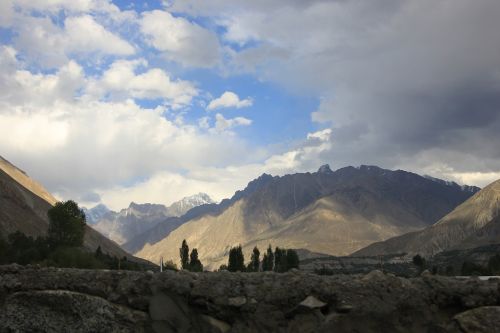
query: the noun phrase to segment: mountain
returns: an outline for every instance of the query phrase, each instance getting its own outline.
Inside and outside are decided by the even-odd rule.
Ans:
[[[333,172],[326,164],[314,173],[300,173],[278,177],[265,174],[250,182],[244,190],[236,192],[232,198],[223,200],[220,204],[203,206],[207,211],[197,215],[170,233],[167,237],[153,245],[147,245],[135,255],[155,261],[161,256],[177,261],[179,246],[184,238],[191,248],[197,248],[202,261],[207,267],[214,268],[225,261],[230,247],[241,243],[248,260],[252,247],[257,246],[263,251],[269,245],[306,250],[333,255],[348,255],[374,242],[412,231],[420,230],[438,220],[474,193],[453,183],[442,183],[400,170],[392,171],[373,166],[347,167]]]
[[[365,256],[393,253],[406,253],[410,255],[419,254],[429,256],[446,250],[465,249],[500,243],[500,180],[497,180],[474,195],[440,220],[435,224],[423,230],[407,234],[381,242],[373,244],[359,251],[354,255]]]
[[[16,231],[20,231],[27,235],[35,237],[45,235],[49,225],[49,221],[47,216],[47,212],[57,201],[42,185],[30,178],[27,174],[16,167],[6,160],[0,157],[0,235],[5,236]],[[99,245],[104,253],[120,257],[126,256],[133,260],[138,260],[123,250],[115,243],[100,234],[87,224],[86,228],[84,242],[84,247],[91,251],[95,251]]]
[[[179,217],[185,214],[192,209],[201,205],[212,204],[215,203],[206,193],[199,193],[194,195],[183,198],[167,207],[160,204],[139,204],[132,202],[128,208],[122,209],[119,213],[103,209],[104,205],[99,205],[89,210],[88,213],[99,215],[96,219],[91,218],[96,229],[109,238],[126,248],[132,249],[141,248],[147,242],[152,243],[168,235],[168,233],[180,225],[180,220],[172,217]],[[161,223],[161,226],[155,227]]]
[[[171,204],[167,209],[170,216],[178,217],[182,216],[190,210],[195,207],[207,204],[211,204],[215,203],[207,194],[203,193],[199,193],[191,196],[185,197],[178,201]]]
[[[103,204],[98,204],[98,205],[90,209],[88,209],[84,207],[82,208],[86,216],[86,222],[92,225],[95,224],[100,220],[107,214],[111,212],[111,211],[108,207]]]
[[[94,225],[95,229],[97,230],[107,237],[121,245],[137,235],[142,233],[169,217],[169,214],[166,206],[158,204],[152,204],[148,203],[144,204],[139,204],[132,202],[128,208],[123,209],[118,213],[111,211],[103,215]]]

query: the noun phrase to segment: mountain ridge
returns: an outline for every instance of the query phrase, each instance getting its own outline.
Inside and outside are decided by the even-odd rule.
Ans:
[[[429,256],[447,250],[467,248],[494,243],[494,235],[498,234],[500,218],[500,180],[497,180],[475,194],[433,225],[423,230],[413,233],[403,235],[373,244],[355,253],[354,255],[374,255],[405,252],[409,255],[418,254]],[[495,241],[500,244],[500,237]]]
[[[230,198],[222,200],[220,204],[209,208],[209,212],[196,216],[173,231],[167,237],[153,245],[147,245],[135,255],[151,259],[161,256],[175,260],[178,256],[177,249],[184,238],[190,246],[198,248],[202,261],[212,268],[225,260],[230,246],[241,244],[247,256],[255,244],[266,249],[268,244],[290,248],[302,248],[310,251],[336,255],[349,254],[370,243],[414,230],[418,230],[435,222],[469,197],[471,193],[459,187],[435,182],[413,173],[400,170],[392,171],[373,166],[356,167],[344,167],[330,173],[323,165],[318,172],[275,176],[264,174],[248,183],[244,190],[238,191]],[[331,238],[343,244],[332,245]]]

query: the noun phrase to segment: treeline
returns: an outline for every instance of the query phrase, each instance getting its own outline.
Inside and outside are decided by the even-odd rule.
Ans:
[[[276,247],[274,252],[270,244],[261,261],[260,250],[256,247],[254,247],[249,263],[245,264],[245,260],[241,245],[230,248],[229,254],[228,263],[220,266],[219,271],[226,270],[232,272],[255,272],[266,271],[285,272],[293,268],[299,269],[299,257],[295,250]],[[203,271],[203,265],[198,257],[198,251],[195,247],[190,254],[189,247],[184,239],[179,250],[181,267],[182,269],[197,272]],[[164,266],[165,269],[177,270],[177,266],[171,261],[168,261]]]
[[[439,267],[435,265],[431,265],[421,256],[417,254],[417,255],[413,257],[413,264],[418,267],[420,272],[428,268],[432,274],[447,275],[457,275],[457,274],[465,276],[481,276],[500,275],[500,253],[490,257],[486,265],[481,265],[467,260],[463,262],[461,266],[457,267],[459,269],[455,269],[451,264],[445,267]]]
[[[139,264],[128,261],[126,257],[120,258],[103,253],[99,246],[94,253],[89,252],[83,248],[86,220],[84,213],[73,200],[59,202],[47,212],[50,222],[47,236],[34,238],[18,231],[7,236],[0,235],[0,264],[16,263],[21,265],[34,264],[45,266],[99,269],[117,269],[138,270],[142,268]]]

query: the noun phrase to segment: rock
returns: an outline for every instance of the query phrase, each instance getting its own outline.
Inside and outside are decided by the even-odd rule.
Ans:
[[[383,272],[379,270],[374,270],[370,272],[363,277],[362,280],[367,281],[376,280],[385,278],[385,276]]]
[[[427,269],[423,271],[420,275],[423,277],[433,276],[432,275],[432,273],[428,270]]]
[[[231,329],[231,325],[225,322],[212,317],[207,315],[201,315],[201,318],[205,321],[213,328],[219,332],[223,333],[227,332]]]
[[[148,316],[143,312],[135,311],[119,305],[113,304],[101,298],[74,292],[58,290],[46,290],[42,291],[17,292],[7,297],[0,313],[0,331],[8,331],[31,332],[35,331],[44,332],[48,331],[53,332],[142,332],[146,330],[148,325]]]
[[[66,269],[7,266],[0,266],[0,332],[23,331],[130,332],[198,332],[202,333],[285,332],[448,332],[495,331],[499,315],[497,305],[500,298],[499,284],[495,282],[439,276],[407,278],[388,276],[377,270],[365,275],[343,275],[321,276],[303,272],[299,274],[253,273],[200,273],[196,275],[188,272],[156,274],[151,277],[145,272]],[[472,309],[457,315],[452,309]]]
[[[247,301],[246,297],[242,296],[237,296],[239,297],[232,297],[228,299],[228,305],[231,306],[236,307],[240,307],[246,304],[247,302]]]
[[[485,306],[466,311],[459,314],[454,317],[450,328],[452,330],[458,326],[461,332],[468,333],[485,333],[498,332],[500,329],[500,306]]]
[[[311,309],[322,308],[326,306],[327,304],[319,300],[313,296],[309,296],[300,303],[299,302],[299,306],[305,307]]]
[[[353,307],[352,305],[344,303],[340,303],[336,308],[336,311],[339,313],[348,313],[352,311]]]
[[[169,296],[163,293],[159,293],[150,298],[149,313],[152,320],[156,322],[163,322],[161,327],[165,326],[165,322],[169,327],[176,329],[176,332],[188,332],[192,327],[192,323],[189,314],[189,309],[185,303],[177,297]]]

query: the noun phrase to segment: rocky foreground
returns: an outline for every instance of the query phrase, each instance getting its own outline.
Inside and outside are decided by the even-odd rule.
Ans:
[[[0,332],[22,331],[67,332],[309,332],[498,332],[500,328],[500,280],[460,279],[427,275],[411,279],[401,278],[375,271],[366,275],[352,276],[320,276],[296,271],[283,274],[267,273],[207,273],[167,272],[162,273],[44,268],[0,265]]]

